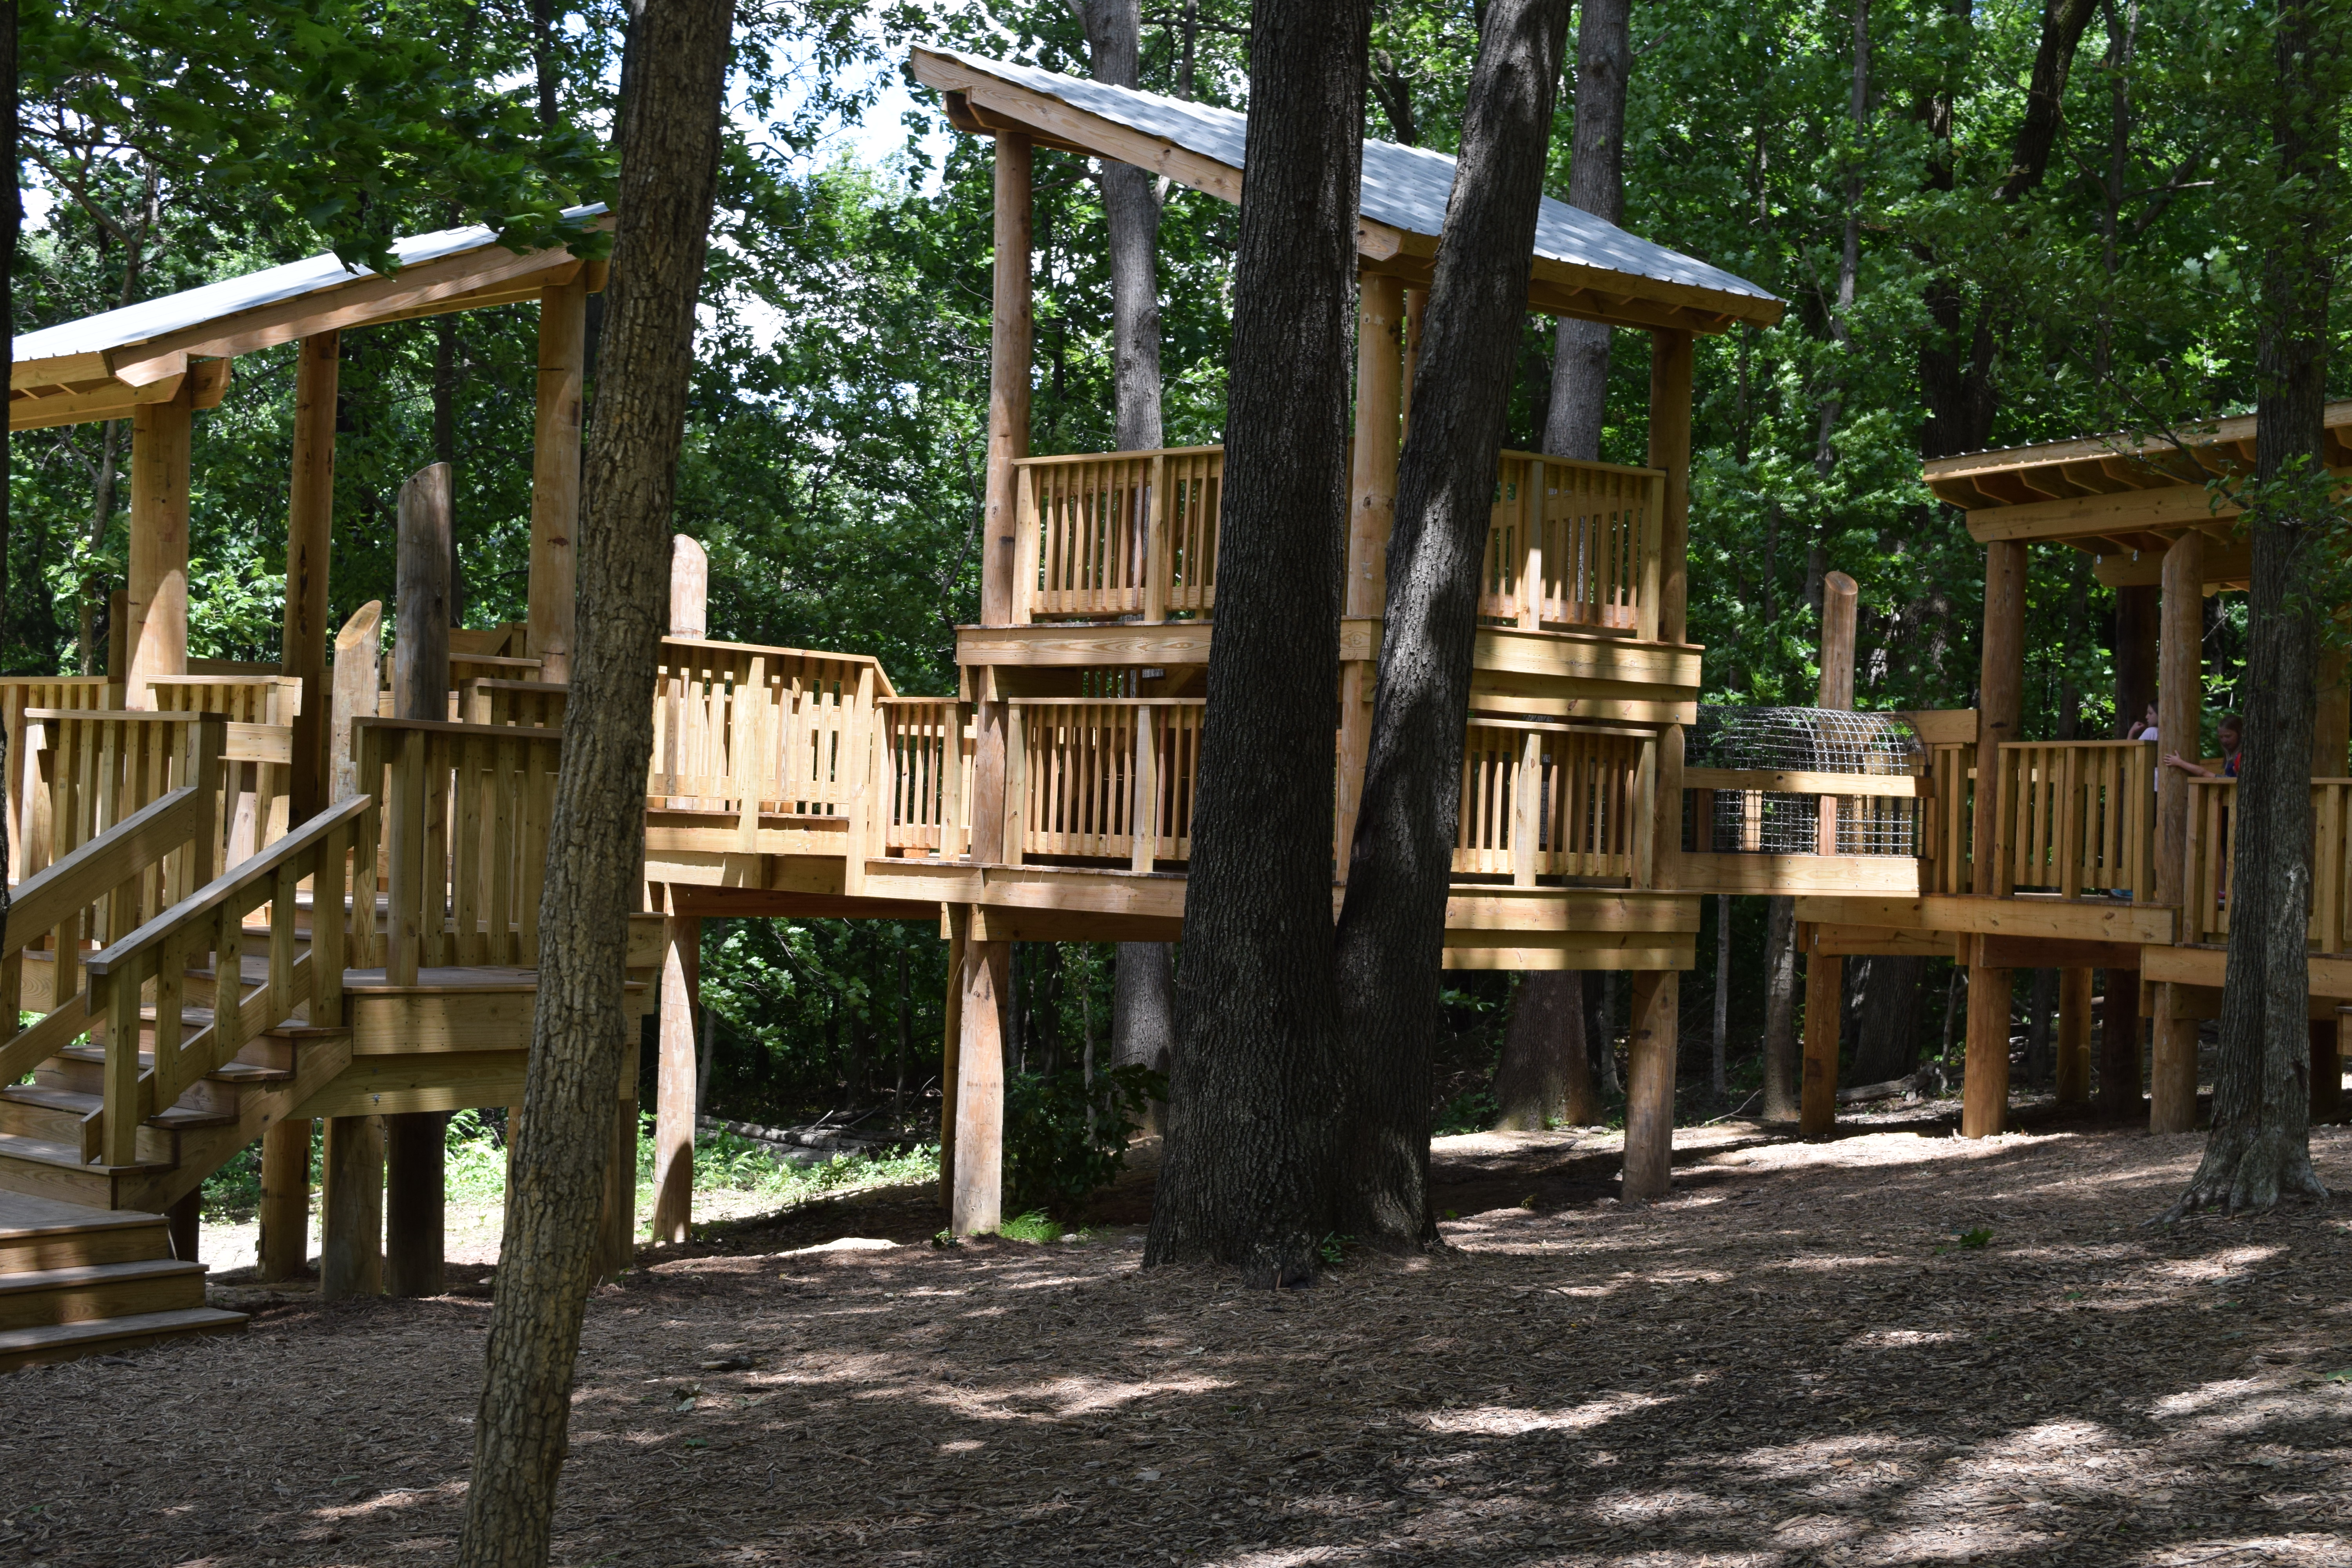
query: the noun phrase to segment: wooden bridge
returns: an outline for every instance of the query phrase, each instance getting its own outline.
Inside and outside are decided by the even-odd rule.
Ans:
[[[0,984],[32,1023],[0,1044],[1,1366],[239,1323],[204,1308],[193,1196],[205,1173],[262,1141],[264,1275],[306,1269],[311,1122],[326,1121],[321,1287],[329,1295],[439,1289],[441,1115],[520,1101],[535,990],[538,897],[570,656],[584,305],[598,271],[558,252],[519,258],[467,231],[423,238],[394,279],[305,263],[17,339],[11,427],[121,416],[134,420],[131,570],[107,675],[0,680],[15,903]],[[1685,625],[1692,336],[1778,318],[1780,302],[1727,275],[1548,203],[1528,304],[1651,334],[1649,462],[1639,468],[1506,452],[1496,479],[1444,943],[1454,968],[1622,970],[1634,977],[1627,1193],[1663,1193],[1671,1154],[1676,989],[1710,892],[1795,894],[1816,999],[1846,952],[1949,952],[1972,966],[1968,1130],[1997,1131],[2007,1084],[2007,965],[2140,974],[2157,1021],[2157,1122],[2194,1101],[2193,1022],[2219,983],[2229,784],[2157,785],[2145,746],[2020,737],[2022,542],[2060,513],[2022,496],[2046,464],[2011,453],[1948,477],[1990,545],[1983,711],[1909,715],[1918,748],[1895,773],[1686,768],[1703,672]],[[1223,450],[1029,455],[1029,149],[1045,143],[1138,163],[1235,200],[1239,132],[1200,107],[922,49],[914,65],[966,131],[997,138],[996,300],[981,624],[958,628],[956,692],[902,696],[873,658],[707,637],[698,547],[679,542],[646,791],[644,895],[627,948],[629,1008],[661,1013],[656,1237],[684,1234],[692,1140],[692,1004],[702,917],[922,919],[950,945],[943,1139],[950,1224],[967,1233],[998,1223],[1009,943],[1180,937],[1215,605]],[[537,299],[541,316],[528,623],[453,634],[426,710],[394,719],[370,605],[328,647],[327,584],[338,332],[428,313]],[[1335,912],[1365,759],[1396,471],[1444,193],[1425,153],[1368,146],[1352,487],[1332,768]],[[185,655],[189,421],[223,396],[236,354],[299,341],[283,664],[212,667]],[[2352,999],[2344,784],[2323,792],[2315,997]],[[2116,507],[2174,504],[2153,460],[2128,458],[2071,544],[2111,540]],[[1813,1006],[1807,1020],[1807,1130],[1825,1131],[1834,1112],[1836,1009]],[[2168,628],[2195,602],[2203,525],[2173,518],[2164,574]],[[1766,851],[1754,825],[1780,800],[1820,802],[1811,852]],[[618,1267],[635,1237],[630,1152],[607,1190],[602,1260]],[[2069,984],[2063,1059],[2086,1071],[2087,986]],[[635,1148],[635,1060],[614,1085],[615,1152]],[[1839,822],[1900,825],[1873,853]]]

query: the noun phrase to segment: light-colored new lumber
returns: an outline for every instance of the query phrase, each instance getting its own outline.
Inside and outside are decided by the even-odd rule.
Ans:
[[[992,300],[987,447],[985,459],[982,605],[982,624],[991,627],[1014,625],[1018,602],[1031,588],[1016,580],[1021,511],[1015,460],[1028,454],[1033,350],[1032,252],[1032,144],[1025,134],[998,135],[994,148]]]
[[[2168,982],[2156,985],[2156,1006],[2151,1033],[2151,1056],[2149,1079],[2149,1131],[2158,1133],[2190,1132],[2196,1130],[2198,1108],[2198,1019],[2180,993],[2185,988]]]
[[[1987,547],[1979,704],[1978,756],[1995,759],[2000,743],[2021,739],[2024,618],[2027,567],[2027,546],[2016,541],[1996,541]],[[1972,890],[1980,895],[1998,891],[1998,873],[1992,847],[1999,843],[2001,803],[1998,768],[1981,766],[1974,798]]]
[[[2203,535],[2192,531],[2177,540],[2166,552],[2159,616],[2158,760],[2155,861],[2156,902],[2178,906],[2183,902],[2187,883],[2186,851],[2189,830],[2189,793],[2186,774],[2161,765],[2161,756],[2176,752],[2191,758],[2199,754],[2201,721]]]
[[[1659,329],[1653,331],[1648,466],[1664,473],[1656,535],[1656,558],[1659,563],[1656,637],[1666,643],[1683,643],[1686,626],[1689,473],[1692,442],[1693,341],[1689,331]]]
[[[2068,967],[2061,970],[2055,1079],[2055,1097],[2060,1104],[2083,1105],[2089,1103],[2094,972],[2089,967]],[[2120,996],[2109,1005],[2123,1005]]]
[[[668,624],[670,636],[700,638],[707,636],[708,557],[704,545],[686,534],[675,534],[672,541]]]
[[[324,1148],[322,1237],[320,1295],[329,1300],[379,1295],[383,1292],[382,1217],[383,1156],[382,1120],[370,1114],[331,1117],[327,1125]]]
[[[382,601],[372,600],[359,607],[337,634],[332,678],[333,688],[327,741],[330,763],[328,784],[330,801],[337,803],[362,792],[364,787],[360,780],[352,745],[352,724],[356,718],[377,716],[379,700],[378,670],[381,656]]]
[[[144,683],[151,679],[186,674],[188,532],[192,411],[186,397],[140,406],[132,419],[131,493],[127,583],[129,608],[126,707],[152,708],[155,700]]]
[[[2004,1131],[2009,1089],[2011,970],[1970,966],[1968,971],[1966,1041],[1961,1135],[1972,1139],[1991,1136]]]
[[[656,1243],[687,1241],[689,1237],[693,1179],[697,1078],[696,1020],[698,1011],[700,918],[673,915],[664,920],[656,1073],[656,1110],[652,1238]]]
[[[1011,943],[968,942],[964,946],[957,1070],[954,1180],[950,1227],[956,1237],[992,1233],[1001,1226],[1004,1080],[1003,1014],[1010,1004]]]
[[[1663,970],[1636,971],[1632,989],[1624,1160],[1622,1195],[1627,1202],[1652,1202],[1664,1198],[1670,1191],[1678,1021],[1678,973]]]
[[[309,1263],[310,1159],[313,1121],[290,1119],[277,1121],[265,1129],[262,1139],[261,1200],[259,1208],[258,1271],[263,1282],[278,1282],[305,1277]]]
[[[1800,938],[1806,953],[1800,1127],[1802,1137],[1825,1137],[1834,1130],[1843,1004],[1843,958],[1813,951],[1805,932]]]

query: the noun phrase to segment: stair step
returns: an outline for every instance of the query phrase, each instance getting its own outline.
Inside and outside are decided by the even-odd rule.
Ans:
[[[133,1348],[186,1335],[241,1331],[247,1321],[246,1315],[205,1307],[55,1325],[0,1331],[0,1371],[67,1361],[92,1354]]]
[[[205,1268],[202,1263],[150,1259],[0,1274],[0,1330],[33,1328],[203,1307]]]
[[[0,1271],[26,1271],[170,1258],[167,1226],[162,1215],[138,1211],[103,1209],[0,1189]]]
[[[0,1090],[0,1100],[42,1108],[80,1118],[103,1108],[103,1099],[100,1095],[43,1085],[22,1085]],[[146,1118],[146,1126],[182,1129],[232,1124],[238,1119],[228,1113],[173,1106]]]
[[[0,1133],[0,1157],[40,1164],[64,1167],[94,1176],[103,1177],[116,1171],[135,1171],[168,1166],[129,1166],[112,1167],[83,1163],[76,1147],[65,1143],[9,1133]]]
[[[295,1076],[291,1070],[266,1068],[232,1060],[205,1076],[218,1081],[232,1083],[263,1085],[290,1081]],[[58,1053],[58,1057],[88,1063],[103,1064],[107,1057],[104,1046],[83,1045],[66,1047]],[[142,1070],[152,1067],[152,1052],[142,1052],[139,1055]]]

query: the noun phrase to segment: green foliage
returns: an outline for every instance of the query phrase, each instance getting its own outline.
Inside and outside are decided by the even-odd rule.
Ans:
[[[1981,1249],[1990,1245],[1993,1239],[1993,1233],[1988,1228],[1977,1227],[1962,1233],[1958,1237],[1958,1245],[1967,1249]]]
[[[1043,1212],[1030,1211],[1003,1221],[997,1233],[1003,1238],[1035,1243],[1055,1242],[1065,1232],[1064,1227]]]
[[[1004,1130],[1006,1203],[1014,1209],[1040,1208],[1066,1215],[1114,1179],[1123,1167],[1128,1141],[1140,1125],[1150,1100],[1166,1099],[1166,1077],[1137,1064],[1096,1072],[1090,1088],[1078,1072],[1014,1074],[1007,1085]]]

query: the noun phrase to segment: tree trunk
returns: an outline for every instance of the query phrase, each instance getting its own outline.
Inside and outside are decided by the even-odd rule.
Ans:
[[[2032,1087],[2042,1087],[2051,1080],[2055,1061],[2054,1047],[2059,993],[2058,972],[2052,969],[2036,969],[2030,985],[2027,1043],[2023,1065],[2023,1080]]]
[[[1595,1093],[1584,1026],[1582,973],[1573,971],[1538,971],[1524,974],[1514,997],[1494,1085],[1498,1109],[1496,1127],[1503,1131],[1539,1131],[1554,1121],[1576,1127],[1599,1122],[1601,1110]]]
[[[1368,757],[1337,941],[1343,1026],[1357,1069],[1349,1175],[1343,1190],[1341,1229],[1369,1245],[1398,1248],[1434,1239],[1434,1217],[1427,1203],[1432,1046],[1438,1034],[1445,908],[1460,805],[1460,774],[1476,632],[1478,595],[1514,361],[1526,311],[1527,260],[1534,241],[1547,145],[1570,8],[1568,0],[1496,0],[1487,6],[1466,107],[1462,144],[1424,323],[1410,430],[1400,458],[1395,523],[1388,553],[1385,612]]]
[[[1177,980],[1180,1054],[1172,1087],[1167,1151],[1146,1247],[1146,1265],[1198,1260],[1235,1264],[1254,1286],[1312,1279],[1320,1239],[1329,1232],[1343,1076],[1331,930],[1332,716],[1338,706],[1339,593],[1348,494],[1346,433],[1370,0],[1257,0],[1252,17],[1248,159],[1237,226],[1217,605],[1194,813],[1185,958]]]
[[[1762,1118],[1769,1121],[1794,1121],[1800,1117],[1800,1056],[1797,1026],[1794,899],[1782,896],[1769,898],[1766,947],[1767,987]]]
[[[1577,66],[1568,201],[1614,225],[1622,220],[1623,197],[1622,165],[1626,94],[1632,59],[1629,20],[1630,0],[1586,0],[1578,20]],[[1604,418],[1612,328],[1563,317],[1557,323],[1552,382],[1543,440],[1547,453],[1596,461]]]
[[[1921,989],[1926,960],[1920,957],[1880,955],[1870,960],[1851,1079],[1857,1084],[1883,1083],[1907,1076],[1916,1068],[1919,1056]]]
[[[2252,540],[2244,747],[2236,795],[2230,937],[2211,1128],[2201,1165],[2168,1218],[2201,1208],[2268,1209],[2283,1195],[2326,1196],[2310,1160],[2307,923],[2312,881],[2310,774],[2324,554],[2336,538],[2323,441],[2332,261],[2326,236],[2335,230],[2334,180],[2343,95],[2337,44],[2323,45],[2333,11],[2310,0],[2281,0],[2277,9],[2270,112],[2278,190],[2263,197],[2275,216],[2255,253],[2263,256],[2257,323],[2256,471],[2243,516]]]
[[[614,1094],[634,1026],[624,1012],[627,932],[642,847],[644,783],[650,755],[653,675],[666,621],[670,521],[713,192],[732,10],[729,0],[645,0],[634,7],[628,79],[622,99],[617,222],[601,367],[604,380],[590,437],[578,576],[578,630],[541,900],[539,984],[515,1183],[509,1192],[459,1560],[464,1568],[539,1568],[547,1562],[556,1484],[568,1443],[571,1385],[609,1161],[614,1157]]]
[[[1173,1077],[1176,1038],[1173,1024],[1174,970],[1172,943],[1124,943],[1119,946],[1114,967],[1111,1028],[1111,1059],[1113,1067],[1139,1066]],[[1165,1103],[1155,1100],[1146,1109],[1144,1131],[1148,1133],[1165,1133]]]

